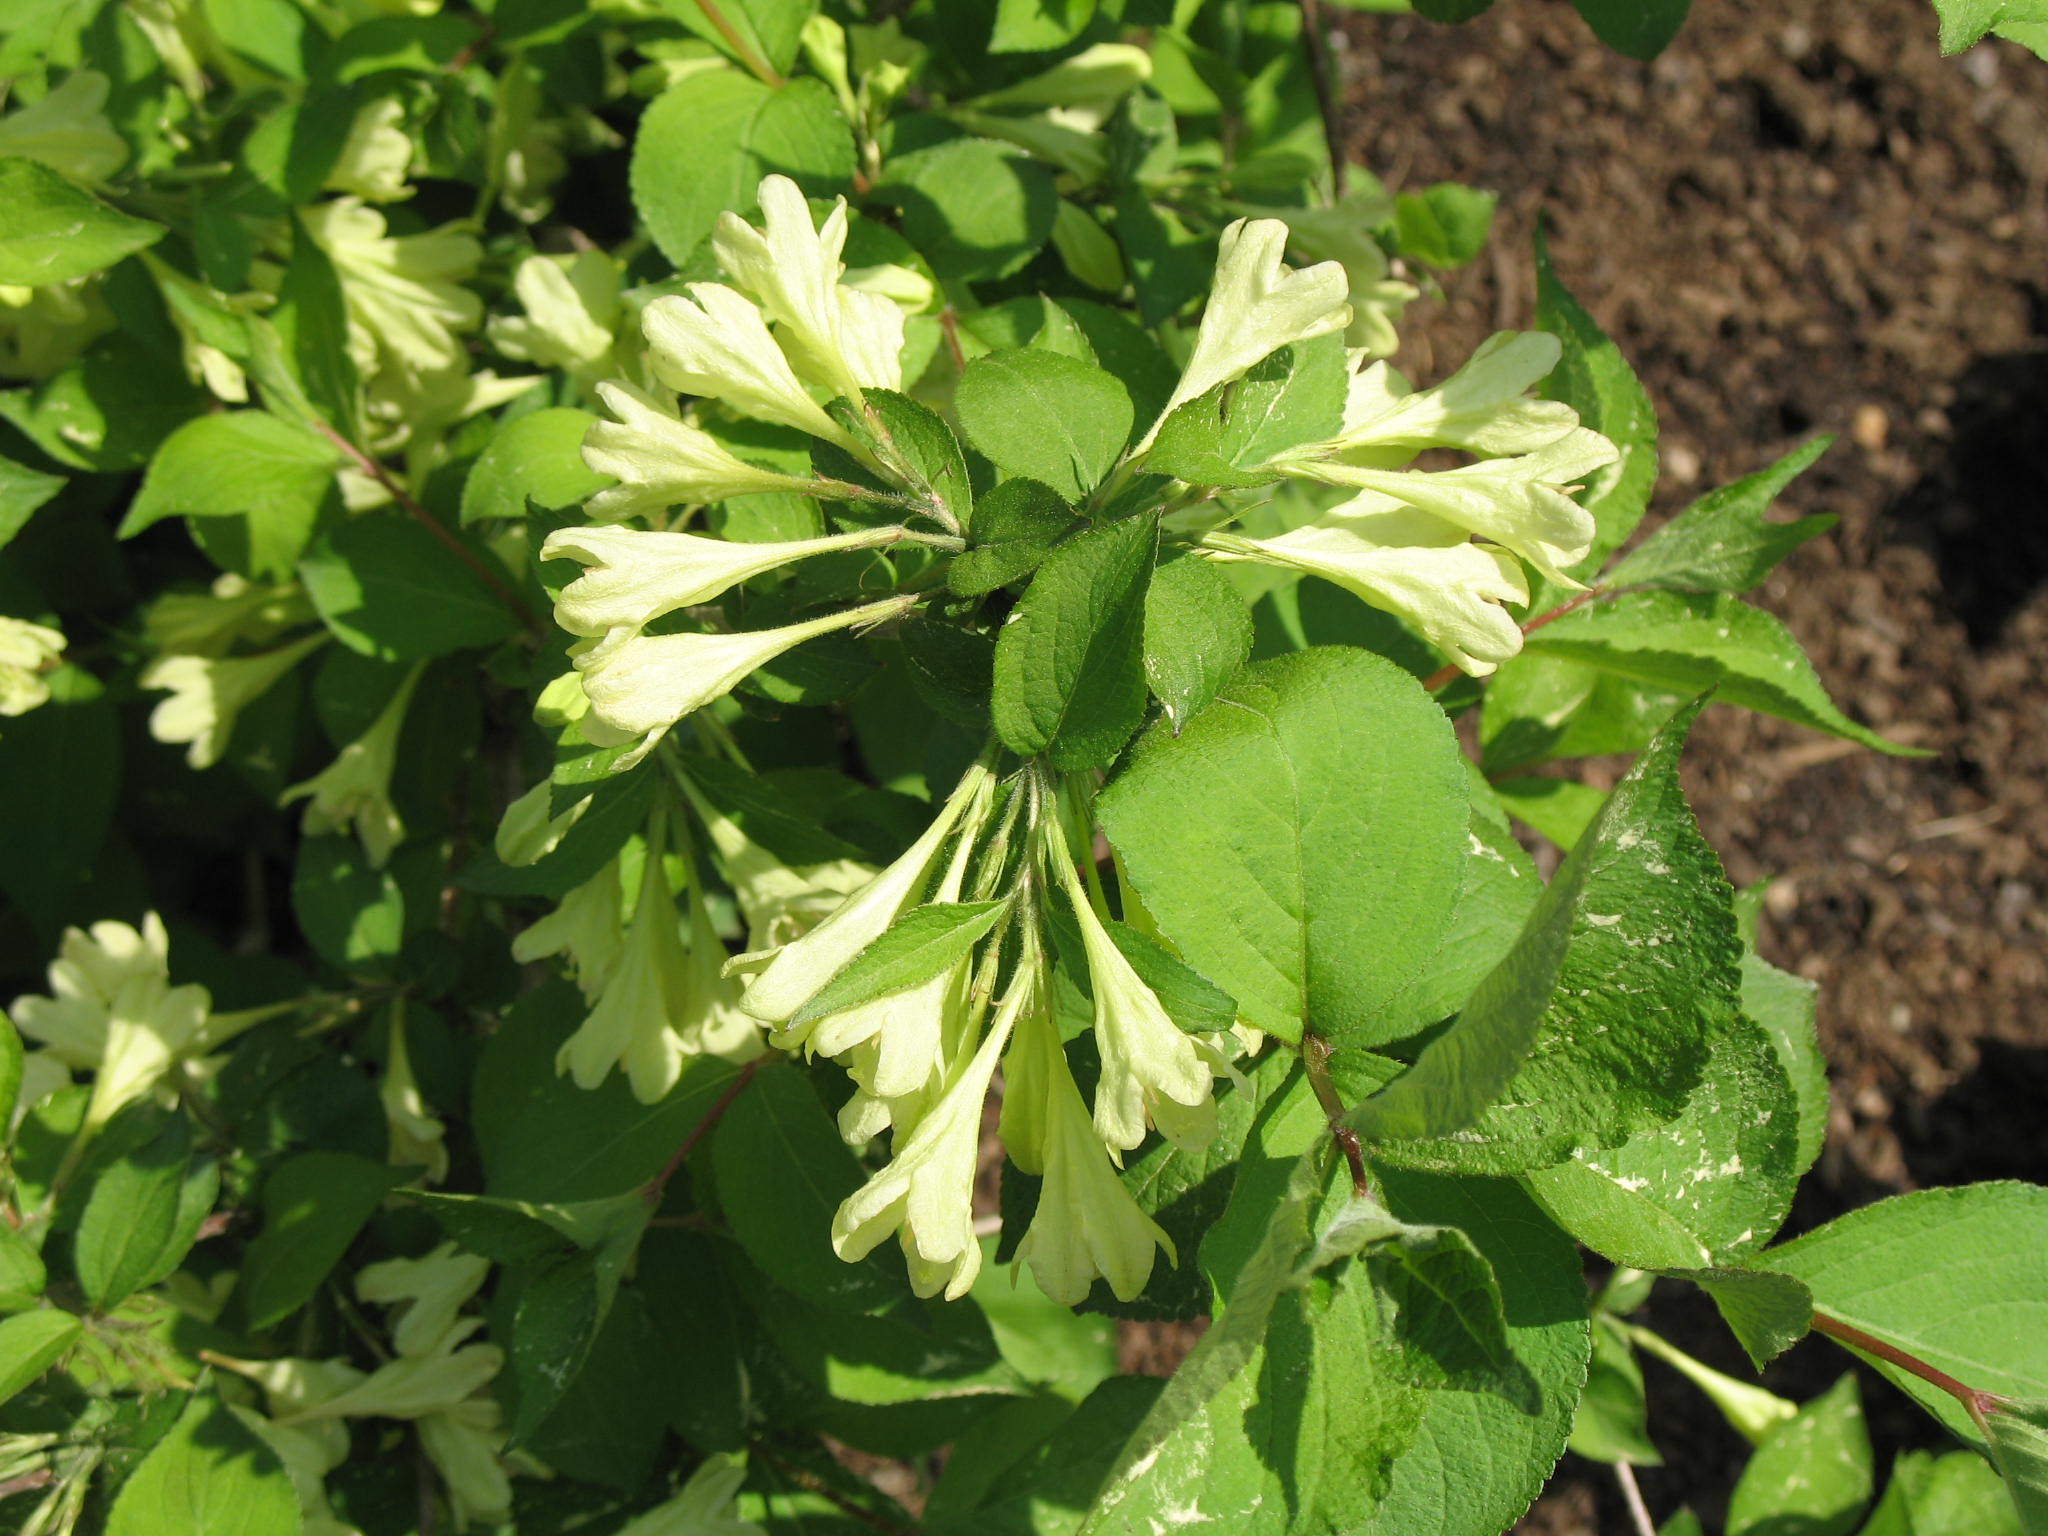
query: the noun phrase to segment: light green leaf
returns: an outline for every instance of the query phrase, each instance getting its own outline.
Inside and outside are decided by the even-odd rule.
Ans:
[[[1401,193],[1396,196],[1396,237],[1402,253],[1435,268],[1452,269],[1467,265],[1485,247],[1499,195],[1453,182],[1438,183],[1419,193]]]
[[[1539,228],[1534,239],[1538,286],[1536,318],[1539,328],[1557,335],[1563,346],[1562,360],[1543,385],[1543,392],[1576,408],[1583,426],[1605,435],[1621,451],[1617,463],[1595,472],[1578,500],[1594,515],[1597,529],[1591,552],[1570,574],[1579,575],[1597,569],[1608,552],[1619,546],[1640,522],[1656,477],[1657,422],[1651,402],[1622,353],[1564,287],[1552,267],[1544,232]]]
[[[254,1536],[297,1536],[302,1526],[299,1502],[279,1454],[216,1396],[196,1393],[171,1430],[158,1442],[122,1486],[106,1523],[107,1536]]]
[[[1830,1094],[1825,1061],[1816,1035],[1816,983],[1777,969],[1746,947],[1741,964],[1741,998],[1744,1013],[1766,1031],[1794,1092],[1799,1123],[1793,1172],[1802,1176],[1816,1161],[1824,1143],[1830,1107]]]
[[[293,910],[305,939],[324,960],[353,974],[385,975],[396,960],[406,932],[406,904],[403,890],[392,870],[374,868],[355,837],[336,835],[304,838],[298,847],[291,892]]]
[[[1953,1451],[1939,1455],[1926,1451],[1906,1451],[1896,1458],[1885,1494],[1859,1536],[2026,1536],[2002,1479],[1982,1457],[1970,1451]]]
[[[1769,714],[1897,756],[1925,756],[1922,750],[1896,744],[1845,716],[1832,702],[1797,642],[1776,617],[1725,594],[1696,595],[1654,591],[1630,594],[1590,606],[1529,634],[1525,654],[1559,657],[1651,687],[1685,693],[1714,689],[1716,700]]]
[[[308,1151],[280,1162],[263,1186],[264,1229],[249,1243],[235,1292],[250,1328],[265,1329],[302,1307],[341,1258],[387,1194],[414,1176],[415,1170],[395,1168],[344,1152]]]
[[[457,553],[420,523],[396,514],[369,514],[345,521],[316,541],[299,567],[308,595],[327,626],[353,650],[388,661],[408,660],[497,643],[515,631],[517,623],[503,603]]]
[[[658,97],[641,117],[631,156],[632,202],[664,255],[679,268],[688,263],[723,211],[753,209],[760,180],[769,173],[788,175],[813,197],[845,191],[856,167],[851,133],[829,87],[817,79],[796,79],[777,91],[735,70],[722,69],[691,74]]]
[[[797,58],[803,26],[817,8],[816,0],[718,0],[717,12],[733,29],[753,56],[781,74],[788,74]],[[730,56],[737,57],[731,39],[707,18],[706,9],[690,0],[658,0],[665,12]]]
[[[1020,270],[1049,240],[1058,205],[1053,168],[1005,144],[981,138],[958,138],[891,157],[872,198],[900,210],[902,233],[939,277],[981,282],[1006,277]]]
[[[0,1319],[0,1403],[5,1403],[37,1379],[67,1351],[83,1332],[83,1322],[69,1311],[46,1307]]]
[[[990,53],[1032,53],[1058,49],[1073,40],[1094,18],[1097,8],[1096,0],[997,0],[995,24],[988,44]]]
[[[157,1276],[161,1260],[176,1238],[191,1142],[190,1126],[182,1114],[171,1114],[160,1131],[140,1147],[97,1171],[78,1229],[73,1258],[81,1286],[96,1310],[107,1311]]]
[[[47,503],[67,482],[63,477],[43,473],[0,456],[0,548],[9,543],[40,507]]]
[[[1487,683],[1481,713],[1482,764],[1487,774],[1501,779],[1504,792],[1511,793],[1504,775],[1552,760],[1640,751],[1688,695],[1672,690],[1651,688],[1579,663],[1525,650],[1502,665]]]
[[[969,903],[932,903],[912,909],[852,959],[791,1017],[787,1027],[791,1029],[931,980],[968,954],[999,920],[1005,903],[989,901]]]
[[[1756,1263],[1806,1281],[1817,1310],[1904,1350],[1980,1391],[2018,1398],[2048,1397],[2048,1188],[2007,1181],[1899,1195],[1851,1213],[1763,1255]],[[1875,1367],[1968,1442],[1982,1444],[1977,1427],[1952,1396],[1879,1360]]]
[[[1979,42],[1988,30],[2013,39],[2048,58],[2048,0],[1932,0],[1940,18],[1939,44],[1942,54],[1954,54]]]
[[[1144,668],[1147,682],[1176,733],[1209,704],[1247,660],[1254,636],[1250,612],[1232,584],[1209,561],[1185,556],[1157,567],[1146,595],[1144,613]]]
[[[1795,1528],[1803,1536],[1849,1536],[1861,1518],[1873,1491],[1872,1454],[1855,1376],[1846,1374],[1827,1393],[1804,1406],[1796,1416],[1775,1426],[1762,1441],[1730,1498],[1726,1536],[1771,1536]]]
[[[13,1228],[0,1225],[0,1312],[15,1312],[33,1307],[47,1284],[46,1268],[36,1248]]]
[[[1148,734],[1098,804],[1098,813],[1148,911],[1187,962],[1234,997],[1246,1022],[1292,1041],[1307,1027],[1334,1039],[1369,1025],[1429,960],[1458,900],[1468,818],[1465,771],[1448,722],[1412,677],[1383,659],[1359,650],[1332,648],[1298,653],[1244,669],[1176,739],[1164,725]]]
[[[1341,334],[1334,334],[1286,347],[1255,364],[1243,377],[1224,383],[1173,410],[1143,460],[1146,469],[1197,485],[1246,488],[1279,480],[1280,472],[1263,467],[1287,451],[1335,437],[1341,429],[1349,372]]]
[[[1647,587],[1678,591],[1742,593],[1753,589],[1792,551],[1835,526],[1837,519],[1829,513],[1784,522],[1766,522],[1763,515],[1786,486],[1823,454],[1835,439],[1825,435],[1803,445],[1768,468],[1700,498],[1604,574],[1600,583],[1607,588]]]
[[[0,206],[7,210],[6,226],[0,233],[0,284],[33,287],[60,283],[95,273],[156,242],[165,234],[164,226],[119,212],[38,161],[12,155],[0,156]]]
[[[566,407],[550,407],[513,418],[500,427],[468,473],[462,492],[460,520],[464,526],[491,519],[521,519],[527,514],[529,500],[549,509],[575,506],[612,482],[611,476],[594,473],[585,466],[580,452],[584,435],[596,419],[586,411]]]
[[[1598,789],[1571,779],[1526,774],[1505,778],[1490,787],[1507,812],[1567,853],[1581,838],[1606,799]]]
[[[1646,1401],[1642,1373],[1629,1340],[1605,1314],[1595,1314],[1592,1333],[1592,1353],[1586,1387],[1577,1405],[1569,1446],[1577,1454],[1596,1461],[1644,1466],[1662,1465],[1662,1457],[1648,1436]]]
[[[1132,423],[1132,406],[1123,385],[1102,369],[1062,354],[1027,348],[995,352],[971,362],[959,381],[955,411],[969,442],[1008,476],[1025,476],[1044,483],[1069,502],[1079,503],[1108,472],[1127,443]]]
[[[1142,720],[1146,695],[1142,646],[1144,599],[1153,572],[1158,536],[1156,519],[1143,515],[1095,528],[1056,549],[1045,559],[997,640],[992,701],[994,725],[1005,745],[1024,756],[1045,754],[1055,766],[1071,772],[1108,763],[1121,749]]]
[[[333,445],[310,430],[261,411],[246,410],[199,417],[170,433],[152,460],[141,488],[119,527],[118,537],[129,538],[168,516],[244,517],[252,573],[276,579],[288,575],[325,509],[340,507],[334,472],[342,457]]]
[[[1983,1421],[1994,1462],[2000,1472],[2025,1536],[2039,1536],[2048,1530],[2048,1400],[2025,1400],[2007,1399],[1993,1405]]]

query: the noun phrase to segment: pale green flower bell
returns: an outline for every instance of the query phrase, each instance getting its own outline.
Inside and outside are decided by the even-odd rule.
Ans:
[[[343,197],[298,211],[309,234],[334,263],[348,313],[351,356],[366,375],[384,365],[406,376],[467,372],[468,357],[458,333],[476,328],[482,317],[482,301],[466,284],[474,275],[483,253],[480,244],[469,235],[442,230],[392,238],[383,215],[355,197]]]
[[[640,1515],[619,1530],[616,1536],[768,1536],[766,1528],[755,1522],[739,1518],[732,1507],[747,1473],[744,1461],[722,1452],[707,1457],[673,1498]]]
[[[677,532],[652,532],[606,527],[567,527],[549,534],[541,549],[542,560],[573,558],[589,569],[562,589],[554,610],[557,624],[574,635],[601,636],[620,629],[635,630],[678,609],[709,603],[742,581],[818,554],[883,547],[902,538],[902,528],[887,526],[804,540],[744,543]]]
[[[623,878],[619,858],[612,859],[590,880],[571,889],[559,902],[554,912],[528,927],[512,939],[512,957],[523,965],[554,954],[567,955],[586,1000],[600,996],[617,962],[624,943]],[[544,780],[540,789],[551,787]]]
[[[580,798],[558,816],[552,812],[553,781],[545,777],[507,806],[494,835],[494,852],[503,863],[516,867],[529,866],[554,851],[591,806],[591,797]]]
[[[1393,217],[1394,204],[1374,178],[1364,177],[1331,206],[1277,208],[1231,203],[1231,210],[1247,216],[1277,219],[1289,226],[1289,246],[1310,261],[1335,260],[1343,266],[1353,315],[1345,333],[1347,343],[1373,357],[1393,352],[1400,342],[1395,325],[1408,304],[1421,295],[1417,286],[1391,277],[1390,261],[1371,231]]]
[[[709,838],[748,926],[747,949],[751,954],[775,950],[809,932],[876,876],[874,867],[856,860],[844,859],[792,868],[747,835],[737,822],[713,805],[687,777],[678,778]]]
[[[150,735],[159,742],[188,745],[187,762],[196,770],[212,766],[226,749],[239,712],[265,693],[306,656],[329,638],[323,632],[268,652],[240,658],[216,658],[192,655],[166,655],[155,658],[140,671],[138,682],[142,688],[168,690],[171,695],[154,707],[149,720]]]
[[[39,101],[16,109],[0,119],[0,156],[18,156],[36,161],[72,180],[93,187],[103,186],[129,159],[129,147],[113,127],[104,110],[111,89],[108,77],[96,70],[76,70]]]
[[[1471,540],[1464,529],[1370,491],[1325,514],[1315,522],[1272,539],[1256,540],[1225,533],[1206,535],[1201,547],[1215,559],[1253,561],[1301,570],[1340,585],[1373,606],[1405,619],[1469,675],[1484,676],[1521,650],[1523,632],[1505,605],[1527,603],[1529,592],[1520,565],[1504,550]]]
[[[56,667],[68,642],[60,630],[0,614],[0,716],[17,717],[48,702],[50,692],[44,674]]]
[[[384,203],[410,199],[414,190],[406,183],[414,146],[403,126],[406,114],[403,103],[394,97],[382,97],[360,108],[353,118],[348,135],[324,183],[325,189],[352,194],[371,202]]]
[[[309,799],[301,823],[308,836],[338,833],[353,827],[373,868],[382,869],[405,834],[403,823],[389,796],[398,743],[412,696],[426,664],[415,663],[390,701],[363,735],[343,748],[334,763],[313,778],[288,788],[279,799],[280,807],[300,798]]]
[[[637,748],[618,759],[621,770],[640,760],[678,720],[725,695],[757,669],[805,641],[838,630],[876,624],[905,612],[917,599],[906,595],[776,628],[727,634],[695,633],[647,636],[629,629],[612,631],[602,639],[586,639],[569,652],[582,677],[593,715],[626,742],[638,738]]]
[[[663,1098],[680,1077],[686,1051],[674,1025],[689,1008],[690,969],[681,934],[681,923],[656,842],[651,840],[631,921],[621,948],[584,1023],[561,1045],[556,1062],[557,1071],[569,1073],[579,1088],[592,1089],[602,1083],[616,1065],[623,1068],[636,1099],[651,1104]]]
[[[400,1357],[425,1358],[445,1354],[482,1325],[481,1318],[458,1318],[459,1311],[479,1292],[490,1271],[490,1261],[459,1249],[453,1242],[445,1242],[418,1259],[390,1259],[364,1267],[356,1276],[355,1289],[361,1300],[399,1309],[391,1337]]]
[[[649,361],[658,380],[676,392],[720,399],[742,414],[798,430],[853,451],[857,446],[853,438],[833,421],[802,384],[756,306],[734,289],[712,282],[690,283],[688,295],[670,295],[654,300],[642,315],[642,327],[649,346]]]
[[[513,289],[526,314],[520,317],[494,317],[486,328],[492,345],[505,355],[543,368],[562,369],[587,379],[611,367],[615,335],[621,314],[621,267],[611,256],[600,250],[586,250],[571,256],[530,255],[515,270]]]
[[[410,1061],[402,1007],[394,1003],[389,1018],[389,1042],[384,1073],[377,1092],[387,1120],[387,1162],[398,1167],[420,1166],[425,1168],[424,1182],[437,1184],[446,1178],[450,1163],[445,1124],[433,1114],[420,1089]]]
[[[206,593],[167,591],[154,600],[144,612],[146,634],[158,650],[206,656],[221,656],[238,643],[268,644],[281,633],[314,618],[314,611],[297,584],[273,585],[253,583],[238,574],[225,573],[216,578]]]
[[[676,505],[694,505],[746,494],[777,491],[807,493],[816,489],[813,479],[763,469],[743,461],[709,433],[684,421],[643,392],[619,383],[596,384],[598,398],[617,421],[596,420],[586,433],[581,453],[591,471],[614,477],[620,484],[601,489],[585,505],[587,515],[600,524],[663,514]]]
[[[1565,402],[1532,398],[1527,393],[1555,369],[1563,351],[1559,340],[1547,332],[1498,332],[1481,344],[1455,373],[1432,389],[1408,392],[1383,362],[1358,372],[1349,386],[1343,431],[1326,447],[1340,455],[1359,448],[1456,448],[1489,457],[1528,453],[1561,440],[1580,425],[1576,411]]]
[[[765,230],[757,230],[731,211],[720,214],[712,240],[719,264],[736,283],[760,301],[797,373],[837,395],[856,400],[866,388],[901,389],[904,313],[888,298],[842,286],[842,254],[850,219],[844,198],[838,199],[822,226],[814,226],[808,201],[792,179],[772,174],[758,185]]]
[[[1282,347],[1344,329],[1351,320],[1346,273],[1338,263],[1329,260],[1295,272],[1281,260],[1289,240],[1288,226],[1274,219],[1238,220],[1222,231],[1217,268],[1188,362],[1177,386],[1137,451],[1149,447],[1161,424],[1175,408],[1234,378]]]

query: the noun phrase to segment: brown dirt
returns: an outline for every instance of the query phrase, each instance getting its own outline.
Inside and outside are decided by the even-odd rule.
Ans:
[[[1941,60],[1926,0],[1697,0],[1687,30],[1653,65],[1599,50],[1564,0],[1502,0],[1482,20],[1451,30],[1406,17],[1352,15],[1345,20],[1351,154],[1404,187],[1459,179],[1502,195],[1491,251],[1410,314],[1401,366],[1433,382],[1492,329],[1530,325],[1534,286],[1527,241],[1540,210],[1560,275],[1635,362],[1663,420],[1664,467],[1652,522],[1824,430],[1842,439],[1784,498],[1786,509],[1839,513],[1836,533],[1805,548],[1754,597],[1789,624],[1844,708],[1932,757],[1888,759],[1730,708],[1709,713],[1686,770],[1707,831],[1737,884],[1775,875],[1763,940],[1770,958],[1821,983],[1820,1025],[1836,1099],[1826,1152],[1794,1215],[1794,1230],[1897,1190],[1995,1177],[2043,1178],[2037,1118],[2048,1080],[2048,713],[2037,676],[2048,642],[2048,64],[2006,43]],[[1715,1524],[1746,1447],[1661,1373],[1653,1376],[1652,1429],[1673,1461],[1640,1477],[1659,1518],[1689,1499]],[[1527,1529],[1561,1533],[1629,1528],[1607,1472],[1570,1459]],[[1650,1321],[1724,1369],[1742,1369],[1710,1309],[1663,1289]],[[1812,1342],[1773,1367],[1770,1384],[1804,1398],[1844,1366]],[[1880,1450],[1925,1436],[1888,1388],[1868,1382]]]

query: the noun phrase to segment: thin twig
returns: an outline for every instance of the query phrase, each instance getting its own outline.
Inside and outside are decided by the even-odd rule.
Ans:
[[[1332,1138],[1344,1154],[1350,1173],[1355,1198],[1366,1199],[1373,1198],[1371,1183],[1365,1166],[1361,1142],[1356,1133],[1344,1120],[1347,1111],[1336,1091],[1327,1068],[1332,1048],[1327,1040],[1312,1032],[1304,1032],[1300,1052],[1309,1083],[1328,1119]]]
[[[1585,591],[1547,613],[1522,623],[1519,628],[1525,636],[1567,615],[1597,597],[1606,595],[1605,590],[1596,586]],[[1432,693],[1440,690],[1458,677],[1462,671],[1455,663],[1440,669],[1425,680],[1424,688]]]
[[[1334,72],[1319,0],[1299,0],[1303,24],[1303,38],[1314,90],[1321,118],[1330,166],[1332,203],[1342,195],[1344,160],[1339,110],[1334,90]]]
[[[383,488],[401,509],[420,523],[482,581],[531,636],[544,637],[546,629],[514,590],[507,586],[491,568],[416,500],[380,462],[324,421],[315,420],[313,426]]]
[[[741,36],[731,22],[719,9],[713,0],[695,0],[699,10],[724,39],[743,65],[763,83],[773,89],[779,89],[786,83],[782,76],[765,60],[759,57]]]
[[[1974,1389],[1905,1351],[1824,1313],[1814,1311],[1811,1328],[1840,1342],[1893,1365],[1956,1398],[1982,1429],[1986,1414],[1999,1402],[1998,1395]]]
[[[1624,1460],[1613,1464],[1613,1469],[1629,1511],[1638,1536],[1657,1536],[1657,1529],[1644,1500],[1630,1464]]]
[[[658,1205],[668,1182],[682,1166],[705,1135],[713,1128],[743,1091],[761,1066],[781,1053],[768,1051],[746,1063],[684,1139],[666,1165],[649,1181],[643,1193],[650,1204]]]

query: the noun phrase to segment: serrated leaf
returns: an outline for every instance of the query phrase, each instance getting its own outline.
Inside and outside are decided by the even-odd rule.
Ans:
[[[991,714],[1003,744],[1024,756],[1046,755],[1054,766],[1071,772],[1108,763],[1141,723],[1146,695],[1142,656],[1143,600],[1152,575],[1158,540],[1157,521],[1144,515],[1095,528],[1061,546],[1046,558],[998,638]]]
[[[36,1380],[65,1353],[84,1331],[80,1318],[60,1309],[45,1307],[0,1319],[0,1405],[5,1403]]]
[[[964,456],[959,443],[942,417],[925,405],[893,391],[870,388],[862,397],[873,419],[855,411],[847,401],[834,401],[831,414],[857,436],[872,445],[883,459],[904,471],[916,494],[951,516],[960,527],[969,526],[974,514],[972,492]]]
[[[1824,1143],[1830,1110],[1830,1094],[1825,1060],[1819,1046],[1816,1024],[1817,983],[1775,968],[1747,947],[1741,961],[1741,995],[1743,1012],[1766,1032],[1794,1091],[1798,1124],[1793,1172],[1801,1176],[1816,1162]]]
[[[1491,1267],[1463,1231],[1446,1227],[1411,1227],[1387,1218],[1395,1230],[1374,1241],[1369,1264],[1384,1321],[1401,1350],[1406,1378],[1421,1387],[1497,1393],[1525,1413],[1535,1414],[1541,1407],[1541,1390],[1509,1345],[1500,1293]]]
[[[1144,615],[1144,666],[1147,682],[1177,734],[1195,714],[1207,707],[1249,657],[1254,636],[1250,612],[1234,586],[1208,561],[1185,556],[1157,567],[1146,597]]]
[[[414,1176],[414,1169],[398,1169],[343,1152],[313,1151],[296,1154],[278,1165],[263,1185],[264,1229],[249,1243],[235,1290],[242,1313],[251,1328],[264,1329],[288,1316],[306,1302],[341,1258],[387,1194]]]
[[[1838,519],[1827,513],[1784,522],[1766,522],[1763,515],[1787,485],[1822,455],[1835,439],[1825,435],[1793,451],[1768,468],[1706,495],[1684,510],[1602,576],[1602,585],[1612,589],[1644,587],[1678,591],[1742,593],[1753,589],[1795,549],[1832,528]]]
[[[108,1536],[184,1536],[203,1531],[209,1536],[296,1536],[302,1525],[297,1496],[280,1455],[217,1397],[195,1393],[185,1411],[122,1485],[105,1524]]]
[[[1332,647],[1247,667],[1179,737],[1155,727],[1098,802],[1098,813],[1147,909],[1186,962],[1233,996],[1246,1022],[1292,1041],[1308,1026],[1334,1039],[1376,1017],[1429,959],[1457,901],[1467,822],[1465,774],[1448,722],[1412,677],[1380,657]]]
[[[0,157],[0,207],[7,209],[7,224],[0,236],[0,284],[30,288],[61,283],[98,272],[161,239],[165,226],[122,213],[38,161],[8,154]]]
[[[1656,477],[1657,421],[1649,398],[1619,350],[1565,288],[1552,267],[1546,238],[1540,226],[1534,238],[1538,285],[1536,317],[1539,328],[1557,336],[1564,347],[1560,363],[1542,386],[1544,395],[1575,407],[1582,425],[1607,437],[1621,452],[1617,461],[1593,474],[1578,499],[1595,516],[1596,532],[1591,552],[1570,574],[1578,575],[1598,568],[1608,552],[1619,546],[1641,521]]]
[[[300,573],[310,599],[328,627],[350,648],[386,661],[410,660],[499,642],[517,630],[517,620],[463,558],[420,523],[402,516],[372,514],[349,519],[317,539],[301,563]]]
[[[1725,594],[1687,594],[1654,591],[1629,594],[1588,607],[1529,634],[1525,654],[1557,657],[1656,688],[1687,694],[1713,688],[1716,700],[1766,713],[1897,756],[1925,756],[1924,750],[1896,744],[1844,715],[1831,701],[1798,643],[1775,616]]]
[[[1335,437],[1341,429],[1349,374],[1342,336],[1334,333],[1272,353],[1243,375],[1177,407],[1166,419],[1143,462],[1148,470],[1198,485],[1244,488],[1271,483],[1281,475],[1265,466],[1290,450]]]
[[[0,1226],[0,1313],[12,1313],[32,1308],[47,1285],[47,1270],[37,1249],[11,1227]]]
[[[1804,1284],[1792,1277],[1761,1270],[1719,1269],[1665,1272],[1692,1282],[1708,1294],[1758,1371],[1809,1333],[1813,1310],[1811,1296]]]
[[[1079,521],[1066,501],[1049,486],[1023,475],[1004,480],[980,500],[969,529],[969,548],[954,559],[948,571],[948,585],[961,596],[978,596],[1028,576]]]
[[[1807,1536],[1846,1536],[1855,1529],[1871,1496],[1873,1484],[1872,1454],[1855,1376],[1849,1375],[1790,1419],[1776,1425],[1762,1441],[1731,1496],[1726,1527],[1727,1536],[1772,1536],[1793,1528]]]
[[[969,364],[956,387],[955,411],[968,441],[1007,476],[1023,476],[1042,482],[1070,503],[1079,503],[1112,468],[1129,438],[1133,417],[1130,395],[1114,376],[1086,362],[1047,351],[1027,348],[993,352]]]
[[[777,90],[729,68],[690,74],[658,97],[641,117],[634,141],[631,170],[633,204],[664,255],[678,268],[686,266],[723,211],[755,207],[759,181],[771,172],[790,176],[808,195],[827,196],[846,190],[856,167],[852,135],[829,87],[817,79],[798,79]]]

